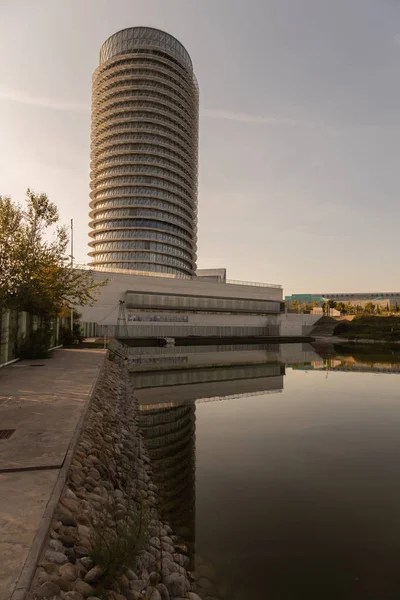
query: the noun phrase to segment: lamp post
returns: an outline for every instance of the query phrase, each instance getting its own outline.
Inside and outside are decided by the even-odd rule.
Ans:
[[[70,223],[71,239],[70,237],[71,243],[71,252],[70,256],[71,262],[71,271],[73,268],[73,263],[74,259],[73,252],[73,219],[71,219]],[[73,307],[71,307],[70,321],[71,333],[71,337],[73,334]]]

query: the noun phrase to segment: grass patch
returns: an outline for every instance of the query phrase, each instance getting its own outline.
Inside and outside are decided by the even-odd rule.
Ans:
[[[94,530],[91,536],[92,548],[90,555],[95,565],[101,568],[102,574],[98,581],[97,592],[101,591],[105,586],[114,581],[128,569],[135,569],[138,560],[144,550],[149,539],[149,526],[154,512],[142,501],[139,505],[133,500],[125,501],[126,512],[122,509],[117,499],[106,505],[94,521]]]
[[[335,328],[333,333],[335,335],[355,340],[360,339],[368,339],[380,341],[400,341],[400,317],[394,316],[364,316],[357,316],[351,321],[340,322]]]

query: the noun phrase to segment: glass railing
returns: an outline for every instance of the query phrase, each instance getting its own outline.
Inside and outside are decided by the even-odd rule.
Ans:
[[[271,288],[282,289],[282,286],[278,284],[265,283],[259,282],[244,281],[238,280],[231,280],[230,279],[226,280],[227,285],[228,284],[241,285],[256,287],[264,287]]]

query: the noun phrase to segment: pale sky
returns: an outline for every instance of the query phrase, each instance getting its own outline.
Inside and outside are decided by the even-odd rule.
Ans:
[[[21,201],[27,187],[46,192],[59,207],[64,224],[74,218],[76,262],[88,263],[89,181],[91,74],[98,64],[99,48],[108,36],[125,27],[145,25],[162,29],[177,37],[190,53],[200,88],[199,268],[227,267],[229,278],[282,283],[285,292],[400,291],[398,259],[400,203],[399,135],[400,131],[400,2],[396,0],[0,0],[0,193]]]

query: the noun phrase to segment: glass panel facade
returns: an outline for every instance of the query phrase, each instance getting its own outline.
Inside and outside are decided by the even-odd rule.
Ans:
[[[138,143],[115,145],[112,143],[103,151],[97,152],[95,156],[96,159],[95,164],[99,167],[119,159],[129,157],[129,161],[137,163],[141,162],[149,158],[169,157],[176,169],[177,162],[182,170],[180,171],[185,173],[190,177],[190,170],[187,168],[191,165],[183,156],[164,146],[152,144],[142,144]]]
[[[280,312],[280,303],[275,301],[220,298],[171,295],[158,295],[149,293],[131,292],[127,292],[127,308],[140,308],[140,307],[153,308],[161,307],[165,309],[189,311],[188,310],[198,311],[227,312],[241,312],[255,314],[276,314]]]
[[[141,206],[145,205],[145,206],[161,208],[172,213],[181,215],[189,220],[193,219],[193,215],[186,209],[177,204],[172,203],[159,200],[155,200],[151,198],[145,198],[135,197],[133,198],[123,198],[96,202],[94,208],[96,212],[96,218],[99,218],[97,211],[104,208],[106,209],[118,207]]]
[[[181,75],[176,76],[169,73],[167,74],[159,63],[152,68],[141,69],[138,63],[134,69],[128,69],[118,68],[115,64],[113,71],[114,76],[113,83],[118,80],[118,78],[135,80],[136,79],[140,80],[144,77],[150,81],[155,81],[173,90],[179,94],[179,96],[189,101],[189,96],[187,92],[187,88],[181,83],[182,79]],[[96,81],[96,85],[109,88],[109,74],[106,73],[99,76]]]
[[[137,262],[113,262],[103,263],[99,262],[96,266],[96,270],[107,271],[111,269],[128,270],[133,271],[164,273],[178,275],[183,278],[189,278],[190,276],[189,272],[183,269],[179,269],[176,267],[160,265],[155,263]]]
[[[118,209],[95,212],[95,219],[100,220],[108,219],[111,217],[152,217],[166,222],[170,222],[178,225],[181,227],[187,228],[190,235],[190,225],[185,220],[180,217],[172,215],[172,214],[150,209],[149,210],[137,208],[128,208],[122,209],[118,208]]]
[[[121,175],[107,178],[105,179],[97,179],[93,186],[95,189],[104,188],[113,188],[118,185],[129,184],[135,184],[140,183],[153,185],[170,190],[175,193],[182,195],[184,199],[187,192],[181,185],[177,185],[165,179],[148,175],[128,177],[123,175],[124,170]],[[156,167],[154,170],[154,174],[158,174]],[[132,166],[132,172],[135,173],[135,168]]]
[[[190,271],[192,267],[191,262],[181,260],[171,256],[167,256],[160,253],[144,252],[134,251],[136,252],[125,252],[122,251],[113,253],[113,260],[132,261],[146,261],[174,266]],[[103,263],[103,264],[110,260],[110,253],[95,253],[96,260]]]
[[[177,123],[188,126],[181,129],[184,131],[190,130],[190,120],[189,116],[182,115],[182,111],[176,110],[173,104],[158,100],[157,101],[153,100],[147,96],[146,101],[130,100],[123,99],[118,102],[114,99],[109,106],[105,105],[101,112],[100,111],[96,121],[100,125],[103,121],[109,117],[110,113],[116,121],[119,117],[120,113],[128,109],[137,111],[142,110],[143,112],[143,116],[148,116],[149,111],[154,115],[168,115],[168,122],[170,121],[175,124]]]
[[[158,189],[151,186],[147,187],[142,187],[136,186],[134,187],[122,187],[99,191],[95,193],[92,192],[93,201],[107,198],[114,199],[119,197],[143,195],[155,198],[160,198],[173,201],[174,202],[187,202],[181,197],[162,189]],[[188,208],[193,208],[195,211],[196,206],[192,207],[192,205],[188,204]]]
[[[91,236],[96,240],[116,239],[120,240],[127,239],[150,239],[164,241],[177,245],[177,246],[191,248],[190,241],[175,236],[157,232],[152,230],[142,230],[138,231],[129,229],[121,228],[121,229],[91,232]]]
[[[101,143],[97,151],[92,153],[92,158],[96,161],[115,154],[120,154],[126,151],[139,152],[142,150],[156,155],[166,155],[175,158],[175,163],[180,164],[176,161],[182,161],[190,169],[190,162],[186,154],[178,147],[174,147],[174,143],[170,143],[165,138],[161,138],[151,135],[138,134],[134,136],[124,134],[107,139]],[[127,141],[133,142],[144,141],[147,144],[129,144],[119,143]]]
[[[125,139],[125,136],[130,137],[134,137],[137,139],[142,139],[136,136],[136,132],[145,132],[151,134],[151,139],[155,142],[158,138],[153,135],[160,136],[165,142],[165,138],[172,143],[183,152],[191,154],[192,148],[181,135],[164,126],[150,122],[146,124],[136,122],[120,123],[112,125],[105,130],[98,132],[98,143],[110,140],[118,140]],[[133,132],[130,134],[122,133],[126,130]]]
[[[108,113],[110,109],[118,109],[120,104],[124,101],[130,100],[125,105],[126,108],[130,108],[131,101],[143,100],[147,109],[156,104],[168,109],[170,115],[181,116],[182,120],[190,124],[193,117],[193,115],[184,102],[177,103],[176,98],[170,98],[170,94],[165,94],[161,89],[152,89],[148,88],[144,89],[140,86],[132,84],[130,85],[121,85],[119,89],[115,89],[105,92],[105,99],[99,107],[97,111],[96,120],[100,120],[104,113]]]
[[[100,64],[93,75],[91,169],[92,265],[96,268],[110,267],[170,273],[189,277],[196,273],[198,145],[198,88],[189,55],[180,42],[168,34],[152,28],[138,27],[117,32],[103,44],[100,54]]]
[[[131,173],[157,174],[168,181],[177,182],[187,191],[190,187],[186,178],[179,175],[174,172],[174,165],[164,159],[157,159],[145,156],[141,156],[142,161],[134,161],[133,165],[128,164],[128,165],[109,167],[98,171],[98,179],[121,175],[124,173],[133,174]],[[147,165],[136,164],[144,161]],[[157,166],[150,166],[151,164],[158,165],[162,165],[161,167]]]
[[[125,241],[113,242],[97,243],[95,247],[95,251],[97,255],[104,251],[108,252],[113,250],[113,254],[118,250],[136,250],[140,249],[166,253],[170,255],[181,257],[190,261],[191,259],[191,255],[188,251],[169,245],[143,240],[136,240],[134,241]],[[93,251],[91,255],[95,255]]]

